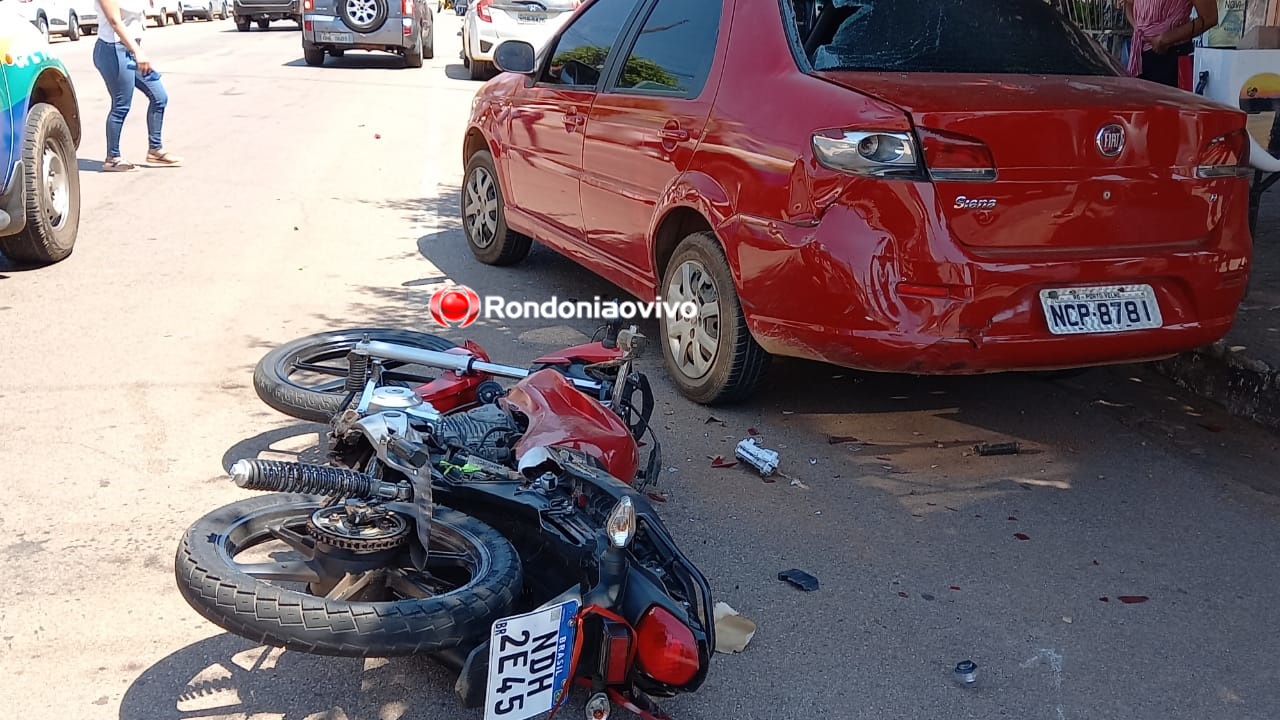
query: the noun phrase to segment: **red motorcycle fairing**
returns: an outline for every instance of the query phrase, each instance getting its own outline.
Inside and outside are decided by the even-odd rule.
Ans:
[[[537,446],[560,446],[580,451],[600,460],[606,471],[619,480],[632,485],[639,471],[639,448],[628,427],[614,412],[574,387],[562,374],[550,369],[536,372],[521,380],[508,392],[503,401],[528,418],[528,428],[514,447],[517,458]]]
[[[534,365],[562,365],[571,364],[576,361],[588,364],[610,361],[622,357],[624,351],[619,347],[608,348],[604,346],[602,342],[597,341],[562,349],[538,358],[534,361]]]
[[[417,388],[416,392],[424,401],[429,403],[441,413],[445,413],[468,406],[475,402],[477,386],[490,378],[486,375],[478,373],[469,373],[461,375],[451,372],[447,372],[434,380]],[[489,362],[490,358],[484,350],[472,340],[468,340],[461,346],[448,349],[442,352],[459,355],[469,355],[482,362]]]

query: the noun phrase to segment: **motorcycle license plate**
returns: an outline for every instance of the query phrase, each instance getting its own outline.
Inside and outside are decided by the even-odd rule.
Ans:
[[[525,614],[500,619],[494,623],[490,641],[485,720],[525,720],[550,711],[562,693],[567,692],[574,637],[572,621],[579,608],[579,600],[570,600],[560,604]]]

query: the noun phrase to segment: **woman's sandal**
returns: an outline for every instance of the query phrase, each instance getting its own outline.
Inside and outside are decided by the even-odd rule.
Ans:
[[[145,159],[149,167],[159,167],[178,166],[182,162],[181,158],[174,156],[163,150],[149,150]]]
[[[137,170],[137,166],[118,157],[116,158],[109,158],[102,163],[102,172],[128,172]]]

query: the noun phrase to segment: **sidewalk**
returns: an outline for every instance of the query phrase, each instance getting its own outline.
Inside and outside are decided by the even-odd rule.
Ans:
[[[1155,364],[1156,369],[1189,390],[1223,405],[1231,413],[1274,429],[1280,429],[1280,184],[1262,195],[1254,247],[1253,269],[1249,294],[1239,310],[1235,326],[1224,340],[1212,346]]]

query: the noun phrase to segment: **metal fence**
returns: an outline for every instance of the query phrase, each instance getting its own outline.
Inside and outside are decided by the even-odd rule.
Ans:
[[[1119,0],[1045,0],[1054,6],[1088,34],[1092,36],[1107,50],[1118,57],[1122,54],[1122,49],[1132,32],[1124,11],[1124,7]]]

